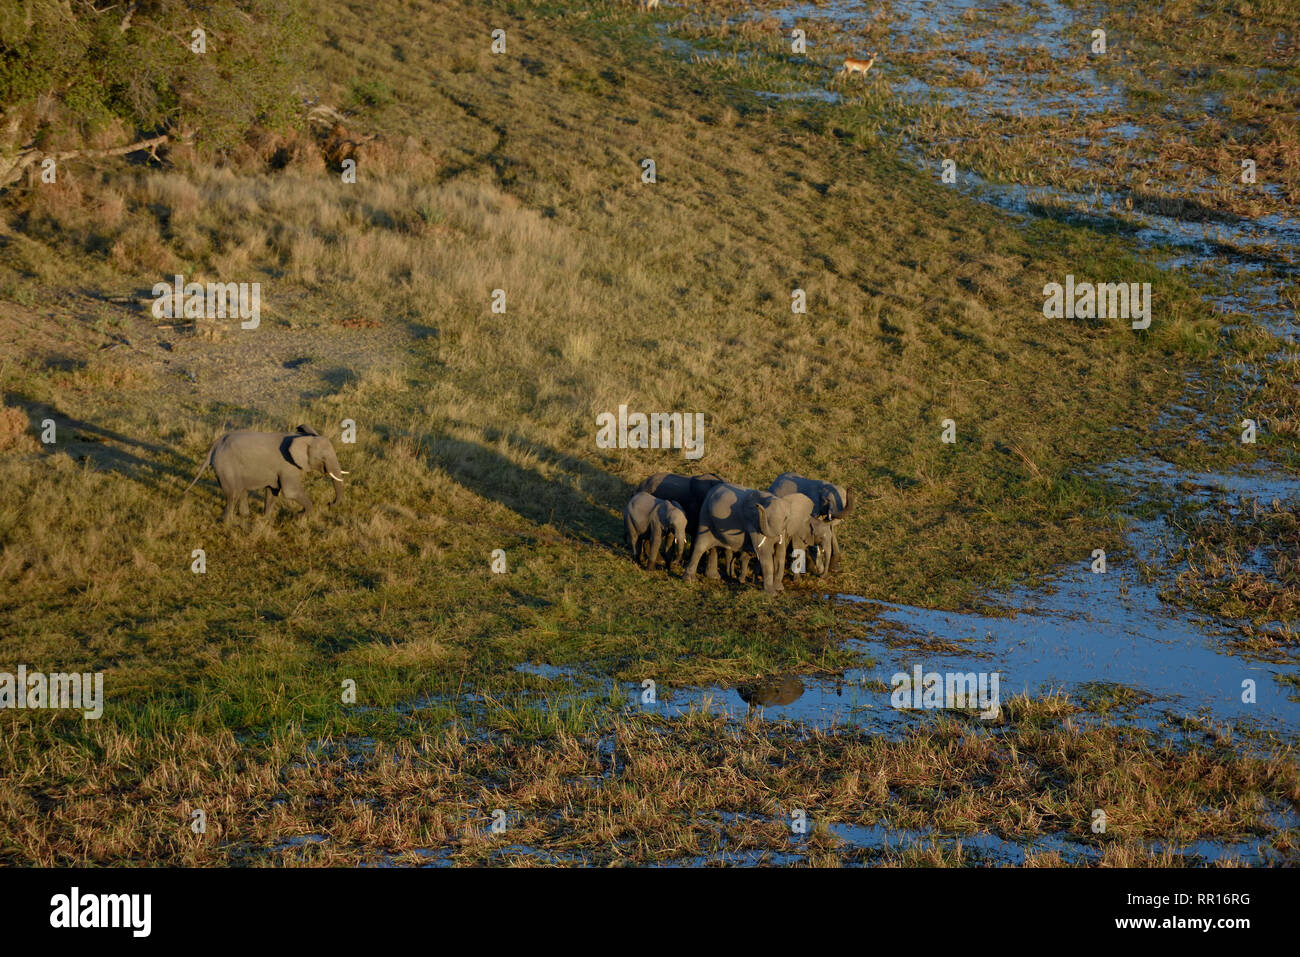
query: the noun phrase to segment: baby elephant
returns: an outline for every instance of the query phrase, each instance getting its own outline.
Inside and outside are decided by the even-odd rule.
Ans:
[[[657,567],[662,549],[670,543],[666,535],[671,533],[672,554],[666,564],[668,568],[685,554],[687,521],[683,510],[674,502],[656,497],[646,492],[637,492],[629,501],[624,511],[626,541],[631,549],[634,560],[640,564],[641,546],[648,534],[649,538],[646,568],[653,569]]]
[[[282,494],[304,506],[303,516],[312,509],[312,501],[302,485],[303,473],[317,470],[333,479],[335,491],[334,505],[340,500],[344,474],[330,441],[308,426],[299,425],[295,433],[268,433],[245,431],[228,433],[217,440],[186,492],[193,486],[208,465],[212,466],[227,501],[222,520],[229,523],[237,506],[242,514],[248,514],[246,492],[266,489],[264,516],[271,513],[274,494]]]

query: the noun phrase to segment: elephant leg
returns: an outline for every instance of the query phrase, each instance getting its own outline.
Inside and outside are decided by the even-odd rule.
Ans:
[[[248,495],[247,490],[241,490],[238,494],[237,499],[239,516],[249,516]]]
[[[222,519],[224,524],[230,524],[235,515],[237,503],[242,493],[227,492],[226,496],[227,500],[223,513]]]
[[[662,530],[658,523],[652,523],[650,531],[650,544],[647,567],[651,570],[657,569],[660,559],[660,552],[663,544],[662,535]]]
[[[828,565],[828,573],[834,574],[837,571],[840,557],[840,549],[838,541],[838,535],[833,532],[831,539],[831,552]]]
[[[774,550],[773,563],[773,571],[775,579],[776,590],[780,591],[784,590],[784,586],[783,582],[787,555],[789,551],[789,540],[785,539],[777,545]]]
[[[639,536],[634,524],[630,517],[625,516],[625,541],[631,552],[634,562],[639,563],[638,544]]]
[[[705,573],[707,578],[715,580],[720,580],[721,576],[718,569],[718,554],[721,549],[717,546],[709,549]]]
[[[312,511],[312,500],[295,476],[287,477],[282,475],[280,479],[280,493],[303,506],[303,510],[298,517],[304,519]]]
[[[265,503],[263,511],[264,518],[269,518],[272,513],[274,501],[274,491],[271,486],[267,486],[265,490]]]
[[[686,564],[683,577],[687,580],[696,578],[699,562],[704,553],[711,550],[714,544],[714,539],[711,533],[705,529],[701,528],[696,533],[691,552]]]
[[[636,540],[636,561],[639,566],[643,568],[650,568],[649,540],[649,530],[647,529],[639,533]]]
[[[734,579],[742,583],[748,580],[750,572],[750,556],[748,552],[743,549],[736,554],[735,563],[735,570]]]

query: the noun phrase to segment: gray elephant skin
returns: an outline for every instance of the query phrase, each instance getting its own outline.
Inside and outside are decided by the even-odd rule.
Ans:
[[[707,578],[720,578],[717,568],[717,551],[738,552],[748,546],[758,560],[763,577],[765,591],[771,593],[783,590],[781,575],[775,573],[778,560],[784,562],[784,549],[778,553],[792,510],[792,502],[763,491],[723,483],[714,486],[702,504],[691,555],[687,562],[684,577],[689,581],[696,577],[699,561],[704,555],[708,555]]]
[[[775,529],[778,534],[778,545],[774,556],[775,562],[774,573],[784,573],[787,556],[797,549],[803,549],[806,558],[811,555],[814,547],[817,551],[815,560],[809,563],[819,575],[825,572],[834,548],[834,528],[839,519],[829,520],[814,514],[814,501],[806,495],[797,492],[779,497],[789,502],[789,509],[785,516],[784,527]],[[736,578],[741,581],[746,581],[749,561],[747,552],[741,554]]]
[[[312,509],[312,500],[303,487],[303,477],[306,472],[318,470],[333,481],[335,493],[331,506],[340,502],[344,475],[330,441],[308,426],[298,426],[294,433],[276,433],[241,431],[224,434],[214,443],[206,460],[186,490],[187,493],[210,464],[227,499],[222,521],[230,522],[237,505],[242,515],[248,512],[246,493],[266,488],[264,515],[271,515],[274,495],[282,494],[303,506],[304,517]]]
[[[852,511],[854,503],[854,493],[843,486],[787,472],[779,476],[768,489],[772,494],[781,497],[797,494],[807,495],[814,502],[814,515],[835,525]],[[838,567],[840,550],[837,536],[832,528],[829,569],[833,573]]]
[[[638,488],[637,492],[646,492],[658,498],[670,500],[678,504],[686,515],[688,528],[693,531],[698,524],[700,508],[711,490],[717,485],[725,483],[725,479],[715,473],[705,473],[694,475],[661,472],[653,475],[644,480]]]
[[[656,497],[646,492],[637,492],[629,501],[624,509],[625,535],[635,561],[639,563],[643,544],[648,546],[645,567],[652,569],[657,567],[663,549],[668,545],[672,550],[665,563],[668,568],[685,555],[687,546],[687,518],[683,511],[675,502]]]

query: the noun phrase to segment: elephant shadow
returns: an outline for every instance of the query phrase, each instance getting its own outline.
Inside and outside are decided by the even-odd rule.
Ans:
[[[187,467],[191,472],[196,465],[165,444],[147,442],[86,420],[74,417],[45,402],[38,401],[19,393],[5,392],[3,404],[19,409],[28,419],[32,435],[39,437],[43,433],[45,420],[53,420],[55,427],[55,443],[40,446],[49,453],[63,453],[78,461],[87,461],[98,469],[114,472],[151,487],[169,485],[172,478],[188,480]]]
[[[484,444],[448,436],[432,439],[427,446],[430,464],[442,469],[458,483],[482,497],[498,503],[538,525],[552,525],[565,534],[611,548],[622,540],[621,508],[633,492],[630,484],[584,461],[515,434],[509,434],[496,430],[484,430]],[[519,464],[490,445],[503,443],[523,456],[554,467],[560,473],[551,479],[539,469]]]
[[[918,488],[923,484],[921,480],[913,476],[906,475],[886,466],[877,466],[870,469],[867,474],[868,481],[864,484],[864,488],[871,489],[877,488],[886,481],[895,490],[909,491]]]

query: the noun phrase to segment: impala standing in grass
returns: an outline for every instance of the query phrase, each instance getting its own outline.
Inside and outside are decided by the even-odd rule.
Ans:
[[[844,59],[842,68],[839,74],[847,76],[856,73],[860,73],[865,81],[866,75],[871,68],[875,61],[877,54],[873,53],[868,60],[856,59],[848,56]]]

